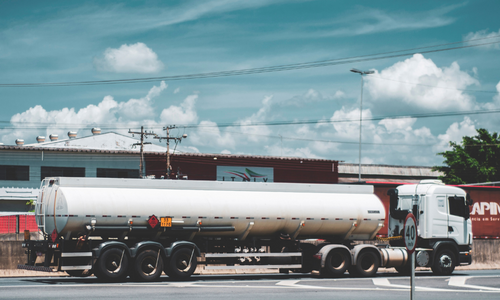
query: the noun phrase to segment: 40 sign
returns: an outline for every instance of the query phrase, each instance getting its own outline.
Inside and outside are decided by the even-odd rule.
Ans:
[[[409,213],[406,218],[405,220],[404,227],[404,241],[408,254],[412,254],[414,251],[416,247],[417,243],[417,236],[416,219],[412,213]]]

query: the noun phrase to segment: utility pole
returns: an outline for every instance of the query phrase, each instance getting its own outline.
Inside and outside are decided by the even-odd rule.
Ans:
[[[131,135],[134,136],[134,134],[139,134],[141,135],[141,139],[140,143],[134,143],[133,146],[141,145],[140,146],[140,173],[139,177],[142,178],[143,178],[143,164],[144,156],[143,149],[144,145],[151,144],[151,142],[144,142],[144,137],[148,138],[147,137],[148,135],[152,135],[156,136],[156,134],[152,132],[144,132],[143,126],[141,126],[141,131],[139,132],[134,132],[129,129],[129,134],[133,134]]]
[[[170,179],[171,168],[170,161],[170,150],[169,152],[170,146],[170,140],[174,140],[176,144],[182,141],[183,138],[187,138],[187,134],[184,134],[180,137],[170,137],[170,130],[176,128],[176,126],[174,125],[170,125],[162,128],[164,129],[162,130],[166,131],[166,137],[161,137],[155,136],[154,138],[161,140],[165,139],[167,144],[166,157],[166,179]]]

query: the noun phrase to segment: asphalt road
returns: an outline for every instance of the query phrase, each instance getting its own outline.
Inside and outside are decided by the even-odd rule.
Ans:
[[[115,299],[241,299],[341,299],[410,299],[410,277],[389,273],[380,273],[374,278],[344,278],[330,279],[304,274],[285,275],[281,274],[261,275],[229,275],[219,276],[215,275],[193,276],[191,281],[179,282],[172,281],[167,277],[162,277],[160,282],[144,283],[129,281],[121,283],[100,283],[93,277],[83,278],[59,277],[0,278],[0,299],[96,299],[100,298]],[[416,272],[416,299],[500,299],[500,270],[458,271],[451,276],[435,276],[428,272]]]

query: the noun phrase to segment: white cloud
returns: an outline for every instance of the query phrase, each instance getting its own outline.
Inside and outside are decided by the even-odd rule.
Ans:
[[[464,117],[464,119],[461,123],[456,122],[449,126],[445,134],[438,135],[439,142],[435,148],[437,152],[445,151],[450,149],[449,142],[453,142],[460,143],[462,140],[463,136],[473,136],[477,134],[474,122],[468,117]]]
[[[257,142],[262,141],[267,139],[266,135],[271,135],[272,131],[268,127],[264,125],[260,126],[249,126],[253,124],[267,120],[267,116],[271,109],[273,96],[266,96],[262,101],[262,106],[257,112],[246,118],[237,122],[238,125],[241,132],[247,135],[248,139],[253,142]]]
[[[125,44],[118,48],[119,49],[107,48],[101,57],[94,58],[94,65],[97,70],[105,72],[124,73],[156,73],[163,69],[164,65],[158,58],[157,54],[143,43],[138,42],[138,43],[129,45]]]
[[[465,41],[479,39],[483,39],[483,40],[468,42],[469,45],[493,42],[495,40],[491,40],[487,38],[492,38],[499,37],[500,35],[500,29],[496,32],[489,32],[486,28],[485,30],[481,30],[476,32],[471,32],[464,36],[463,40]],[[494,44],[493,44],[481,46],[478,48],[487,49],[500,49],[500,45],[498,43]]]
[[[182,103],[178,106],[173,105],[166,109],[161,112],[160,119],[162,123],[171,124],[180,124],[184,125],[196,123],[198,119],[198,117],[195,109],[195,105],[198,95],[191,95],[186,97]]]
[[[422,54],[415,54],[414,56],[385,69],[380,72],[376,71],[374,75],[366,76],[366,82],[365,87],[375,103],[390,103],[390,106],[384,106],[384,109],[397,109],[402,106],[409,108],[418,108],[426,111],[439,110],[469,110],[478,108],[474,98],[462,90],[472,85],[479,85],[478,80],[461,70],[457,62],[454,62],[448,67],[439,68],[431,59],[426,59]]]
[[[91,104],[78,110],[66,107],[59,110],[46,111],[41,105],[37,105],[21,113],[16,114],[12,116],[10,121],[13,125],[15,129],[11,132],[3,130],[2,142],[6,144],[11,144],[16,138],[24,138],[27,144],[35,141],[35,136],[40,135],[59,134],[62,138],[67,130],[75,130],[92,126],[102,126],[110,124],[118,127],[125,126],[135,127],[142,125],[156,125],[153,104],[153,98],[158,97],[163,90],[167,88],[166,82],[161,82],[160,86],[153,86],[145,97],[138,99],[131,99],[125,102],[118,102],[110,95],[104,97],[102,101],[96,105]],[[46,129],[34,131],[28,129],[24,129],[26,123],[39,123],[43,124],[47,123],[51,124]],[[124,134],[127,130],[121,130]],[[28,138],[31,135],[33,139]]]
[[[359,138],[359,122],[357,121],[360,117],[360,109],[347,110],[344,106],[341,110],[335,111],[333,115],[330,119],[332,121],[334,129],[335,129],[339,137],[345,138],[350,140],[354,139]],[[370,109],[363,109],[362,114],[362,119],[368,119],[372,118],[372,114]],[[362,121],[362,131],[373,128],[372,122],[368,121]]]
[[[180,92],[180,88],[176,88],[173,93],[176,94]]]

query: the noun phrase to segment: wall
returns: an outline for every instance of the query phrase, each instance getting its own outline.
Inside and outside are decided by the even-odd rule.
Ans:
[[[78,150],[70,151],[58,151],[48,150],[44,151],[32,150],[0,150],[0,165],[22,165],[29,166],[29,181],[0,180],[0,187],[10,187],[39,188],[41,181],[41,166],[64,167],[81,167],[85,168],[85,177],[96,177],[96,168],[103,168],[132,169],[139,169],[140,158],[139,154],[96,153],[80,152]]]
[[[274,169],[274,182],[311,183],[338,183],[338,162],[329,160],[321,160],[290,158],[260,157],[213,154],[215,155],[202,154],[196,155],[177,154],[171,156],[171,160],[172,172],[176,174],[179,171],[181,175],[187,175],[189,180],[216,180],[217,166],[263,167]],[[165,174],[166,166],[166,157],[164,153],[149,154],[145,154],[146,166],[146,175],[154,175],[158,178]]]

